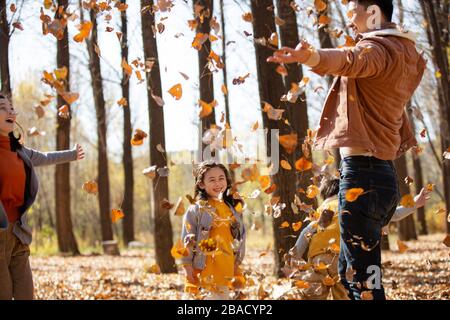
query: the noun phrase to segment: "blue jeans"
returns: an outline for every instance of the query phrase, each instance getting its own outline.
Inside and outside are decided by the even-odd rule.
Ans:
[[[381,160],[374,157],[358,156],[351,156],[343,159],[340,164],[339,209],[340,232],[341,238],[340,243],[339,272],[344,286],[349,292],[349,298],[359,300],[363,291],[371,291],[374,300],[385,300],[385,293],[382,285],[381,268],[381,247],[382,227],[390,221],[400,199],[397,175],[392,161]],[[346,201],[346,192],[352,188],[362,188],[365,192],[354,201]],[[351,268],[353,277],[346,278],[347,268]]]

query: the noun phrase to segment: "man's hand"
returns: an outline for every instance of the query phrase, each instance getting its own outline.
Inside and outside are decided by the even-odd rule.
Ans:
[[[301,42],[297,45],[295,49],[287,47],[283,47],[279,50],[275,51],[273,55],[267,59],[267,62],[282,63],[290,64],[291,63],[305,63],[311,56],[312,52],[311,52],[309,43],[305,40],[301,40]]]
[[[416,207],[417,208],[423,207],[425,205],[426,201],[430,199],[430,197],[429,195],[431,191],[428,191],[426,188],[422,188],[419,194],[414,197],[414,199]]]

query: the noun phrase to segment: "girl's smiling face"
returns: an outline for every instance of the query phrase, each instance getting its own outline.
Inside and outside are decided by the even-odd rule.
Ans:
[[[209,197],[215,199],[219,199],[220,195],[226,190],[227,186],[227,182],[225,172],[221,168],[217,167],[213,167],[207,171],[204,175],[203,181],[199,185],[200,188],[204,189]]]
[[[0,135],[7,136],[8,136],[8,134],[14,130],[17,114],[17,113],[14,109],[10,101],[6,98],[2,96],[0,96]]]

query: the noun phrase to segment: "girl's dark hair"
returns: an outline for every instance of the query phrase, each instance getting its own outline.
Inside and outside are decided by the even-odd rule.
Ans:
[[[201,200],[207,200],[208,198],[206,191],[200,187],[200,183],[204,182],[204,178],[206,174],[210,169],[214,168],[218,168],[222,169],[225,175],[227,183],[227,187],[223,194],[223,198],[224,202],[234,207],[239,203],[244,204],[242,200],[233,198],[233,192],[232,179],[230,174],[228,170],[224,165],[217,163],[209,161],[204,161],[197,166],[194,170],[195,186],[195,193],[194,198]]]
[[[385,17],[389,22],[392,21],[393,12],[394,8],[393,4],[393,0],[349,0],[365,6],[365,8],[366,8],[371,5],[376,5],[378,6]]]
[[[22,148],[22,135],[23,134],[19,133],[17,138],[14,132],[10,132],[9,135],[10,141],[10,145],[11,151],[15,152],[16,151]],[[0,99],[5,99],[9,100],[10,99],[6,93],[0,92]],[[16,126],[17,124],[22,132],[23,132],[23,130],[21,126],[16,122]]]
[[[321,197],[325,200],[326,199],[338,194],[339,192],[339,179],[328,175],[324,176],[321,182],[320,189],[319,187]]]

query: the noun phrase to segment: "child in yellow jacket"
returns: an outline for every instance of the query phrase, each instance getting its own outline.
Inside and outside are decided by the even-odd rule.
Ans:
[[[225,300],[230,298],[230,287],[237,282],[244,282],[239,267],[245,255],[245,227],[242,215],[243,201],[236,195],[231,194],[232,181],[228,170],[221,164],[210,162],[202,162],[195,171],[195,194],[197,202],[189,207],[183,218],[182,239],[189,253],[181,259],[186,277],[185,291],[189,293],[198,294],[200,287],[206,291],[206,299],[217,300]]]

